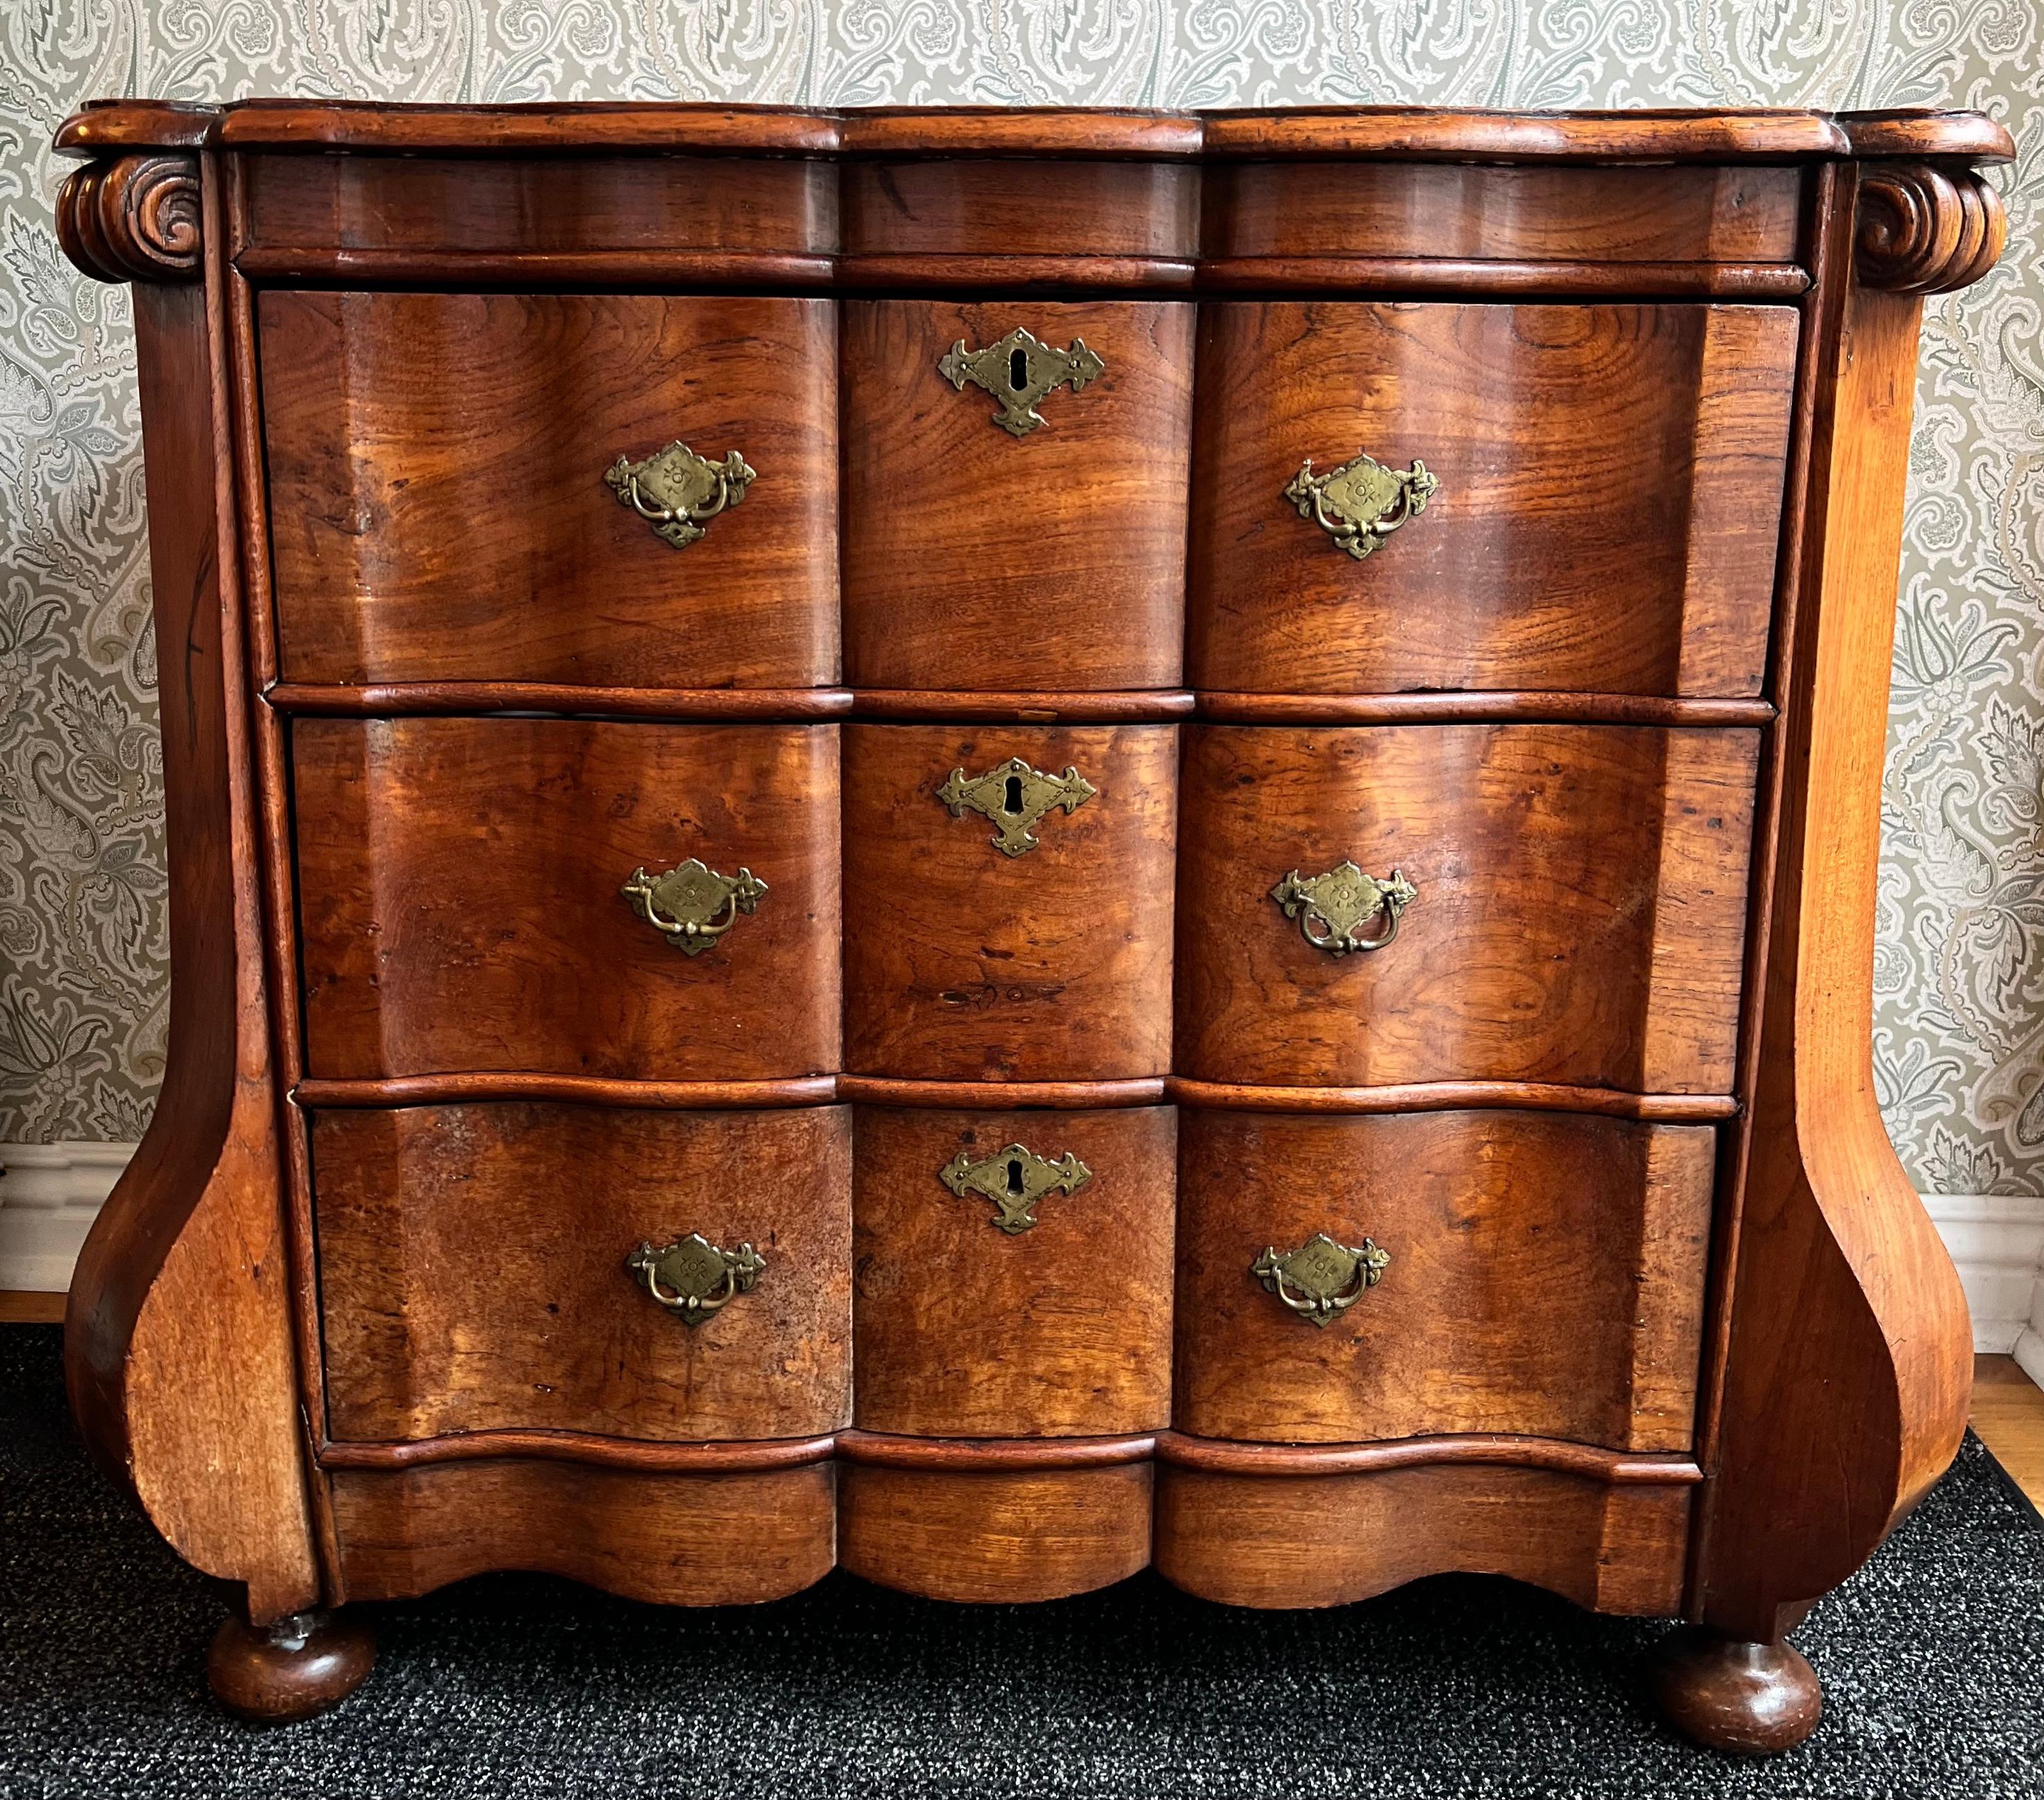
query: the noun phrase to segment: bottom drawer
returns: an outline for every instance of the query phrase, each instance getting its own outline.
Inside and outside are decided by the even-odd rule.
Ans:
[[[1692,1441],[1712,1196],[1714,1128],[1532,1111],[1468,1110],[1367,1116],[1311,1116],[1187,1109],[1181,1114],[1174,1423],[1185,1433],[1216,1439],[1327,1444],[1490,1432],[1574,1440],[1623,1451],[1685,1451]],[[1348,1252],[1371,1243],[1388,1258],[1374,1286],[1331,1247],[1274,1268],[1324,1235]]]
[[[1115,1434],[1153,1430],[1169,1423],[1176,1119],[1174,1108],[969,1112],[862,1106],[856,1110],[854,1247],[858,1426],[877,1433],[978,1438]]]
[[[827,1433],[847,1423],[850,1391],[850,1128],[847,1107],[747,1112],[636,1111],[520,1101],[316,1113],[312,1146],[330,1437],[337,1441],[407,1440],[491,1430],[539,1427],[658,1441],[778,1438]],[[661,1249],[694,1234],[731,1253],[750,1244],[761,1267],[700,1283],[722,1307],[693,1324],[655,1299],[627,1260],[643,1242]],[[669,1293],[701,1270],[654,1269]]]

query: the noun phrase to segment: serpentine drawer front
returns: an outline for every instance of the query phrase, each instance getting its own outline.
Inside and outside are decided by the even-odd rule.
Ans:
[[[837,674],[836,332],[825,301],[560,294],[440,294],[271,291],[257,309],[281,673],[291,683],[524,681],[641,688],[807,687]],[[643,470],[636,484],[605,480],[620,463]],[[655,517],[679,500],[685,526]]]
[[[1984,274],[2000,247],[1998,125],[1948,114],[864,112],[657,106],[444,108],[117,102],[65,126],[64,245],[89,274],[136,284],[172,869],[175,1027],[163,1106],[80,1263],[69,1355],[83,1432],[185,1556],[247,1600],[210,1666],[229,1703],[270,1717],[316,1710],[360,1676],[360,1640],[311,1614],[506,1568],[555,1572],[646,1601],[707,1606],[791,1594],[835,1568],[938,1599],[1008,1602],[1082,1593],[1146,1568],[1222,1602],[1323,1607],[1445,1570],[1511,1575],[1607,1611],[1685,1618],[1661,1693],[1677,1724],[1721,1748],[1780,1748],[1815,1722],[1815,1680],[1781,1633],[1862,1561],[1949,1460],[1962,1430],[1971,1341],[1954,1276],[1881,1134],[1867,1052],[1884,708],[1921,301]]]

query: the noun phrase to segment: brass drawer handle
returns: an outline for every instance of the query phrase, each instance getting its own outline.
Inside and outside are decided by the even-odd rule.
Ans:
[[[1302,936],[1310,943],[1334,955],[1383,949],[1395,939],[1404,911],[1417,896],[1417,891],[1396,867],[1387,878],[1370,877],[1349,860],[1323,874],[1308,878],[1291,870],[1270,890],[1270,897],[1281,906],[1286,917],[1297,919]],[[1374,933],[1365,932],[1375,922],[1380,926]]]
[[[626,1267],[638,1279],[652,1299],[690,1326],[699,1325],[726,1306],[736,1295],[752,1291],[766,1268],[766,1263],[749,1242],[743,1242],[736,1251],[727,1251],[694,1233],[659,1249],[644,1242],[627,1257]]]
[[[1016,858],[1039,846],[1032,828],[1049,812],[1061,807],[1067,816],[1099,792],[1070,765],[1058,777],[1037,769],[1016,757],[977,777],[967,778],[962,766],[955,767],[936,796],[955,818],[962,818],[968,808],[980,813],[998,828],[990,842],[1005,855]]]
[[[742,865],[736,877],[726,877],[693,858],[659,877],[649,877],[643,865],[636,870],[619,891],[632,902],[634,912],[687,955],[694,957],[713,947],[741,915],[752,915],[769,887]]]
[[[1379,463],[1360,452],[1354,459],[1319,477],[1312,473],[1312,461],[1308,458],[1283,492],[1303,516],[1319,524],[1350,556],[1360,561],[1380,547],[1389,533],[1422,512],[1440,486],[1439,479],[1416,459],[1404,472]]]
[[[1059,386],[1068,386],[1074,395],[1105,371],[1103,359],[1080,339],[1074,337],[1068,348],[1061,351],[1019,326],[993,344],[968,352],[963,339],[958,340],[937,364],[939,372],[961,393],[968,380],[993,397],[1001,405],[991,417],[995,424],[1019,438],[1048,423],[1035,409],[1036,404]]]
[[[1274,1246],[1266,1246],[1251,1268],[1251,1274],[1291,1311],[1317,1327],[1324,1328],[1379,1282],[1391,1258],[1367,1236],[1358,1247],[1348,1247],[1320,1233],[1296,1250],[1281,1255]]]
[[[989,1156],[975,1160],[962,1149],[938,1176],[959,1199],[976,1194],[993,1203],[997,1212],[989,1222],[1005,1234],[1016,1236],[1039,1223],[1033,1208],[1038,1201],[1055,1191],[1072,1195],[1092,1179],[1092,1171],[1070,1151],[1053,1162],[1043,1158],[1020,1143],[1011,1143]]]
[[[656,535],[674,548],[684,548],[704,536],[706,522],[742,501],[756,473],[736,450],[728,453],[721,463],[711,462],[677,439],[651,457],[635,464],[621,455],[603,477],[620,501],[652,524]]]

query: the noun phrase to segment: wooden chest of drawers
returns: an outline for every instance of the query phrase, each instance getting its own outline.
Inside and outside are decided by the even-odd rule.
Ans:
[[[1920,296],[1977,278],[2000,249],[1999,127],[1963,114],[811,113],[663,107],[421,109],[255,102],[214,111],[120,102],[67,125],[66,244],[90,274],[136,282],[175,892],[173,1061],[156,1123],[89,1245],[71,1302],[71,1376],[86,1433],[186,1558],[246,1591],[212,1665],[230,1705],[290,1717],[345,1693],[370,1655],[342,1602],[409,1596],[486,1568],[541,1568],[682,1605],[770,1599],[832,1568],[955,1600],[1047,1599],[1155,1568],[1194,1593],[1250,1606],[1327,1606],[1444,1569],[1510,1574],[1601,1609],[1689,1619],[1660,1664],[1670,1716],[1710,1743],[1780,1748],[1815,1723],[1815,1678],[1783,1637],[1943,1469],[1963,1426],[1970,1345],[1956,1281],[1879,1129],[1866,1050],[1878,765]]]

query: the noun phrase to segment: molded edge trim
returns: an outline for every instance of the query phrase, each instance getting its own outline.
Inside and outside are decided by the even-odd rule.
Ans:
[[[90,101],[59,129],[54,146],[60,154],[209,146],[272,150],[426,151],[469,154],[665,150],[805,156],[1127,158],[1160,161],[1292,158],[1584,163],[1643,160],[1707,163],[1912,155],[1988,163],[2013,160],[2013,140],[2000,122],[1975,113],[1914,109],[1837,114],[1792,109],[1641,109],[1535,113],[1407,107],[1222,109],[1194,114],[1102,109],[886,108],[836,113],[806,109],[629,102],[471,106],[271,99],[204,108],[139,98]]]
[[[278,712],[307,716],[354,718],[396,715],[463,716],[507,711],[694,720],[838,719],[851,711],[854,697],[847,689],[639,689],[525,681],[432,681],[358,684],[276,683],[263,697]]]
[[[1162,1076],[1096,1081],[986,1082],[919,1080],[846,1074],[836,1077],[837,1098],[851,1103],[916,1108],[997,1111],[1028,1108],[1075,1110],[1133,1107],[1159,1104],[1166,1101],[1168,1077]]]
[[[1811,278],[1804,269],[1792,263],[1493,259],[1454,258],[1300,255],[1213,259],[1197,264],[1197,283],[1201,290],[1231,293],[1273,290],[1377,294],[1535,293],[1557,296],[1731,297],[1748,299],[1795,299],[1808,290]]]
[[[1516,1081],[1447,1081],[1368,1087],[1321,1087],[1235,1084],[1173,1075],[1166,1082],[1166,1096],[1178,1105],[1261,1112],[1366,1115],[1468,1109],[1514,1109],[1566,1111],[1657,1122],[1711,1122],[1736,1117],[1740,1107],[1735,1096],[1642,1094],[1619,1090]]]
[[[681,1082],[521,1073],[463,1072],[363,1079],[306,1078],[299,1082],[290,1096],[301,1107],[386,1107],[507,1100],[536,1100],[627,1107],[682,1109],[766,1109],[832,1104],[838,1100],[836,1077],[830,1074],[758,1081]]]
[[[1025,1439],[963,1439],[925,1437],[872,1432],[854,1428],[838,1433],[836,1449],[840,1460],[870,1466],[955,1472],[994,1472],[1092,1468],[1152,1460],[1159,1437],[1155,1433]]]
[[[1508,722],[1608,723],[1656,726],[1765,726],[1776,716],[1773,703],[1762,697],[1672,697],[1642,694],[1516,690],[1431,691],[1381,694],[1278,694],[1201,689],[1194,696],[1197,718],[1220,723],[1328,724]]]
[[[800,1467],[829,1460],[836,1440],[829,1433],[802,1438],[747,1441],[666,1442],[609,1437],[582,1431],[510,1428],[445,1434],[416,1440],[330,1441],[320,1447],[317,1460],[322,1468],[388,1470],[457,1461],[507,1459],[570,1462],[594,1466],[655,1472],[710,1474],[758,1472]]]
[[[1170,1465],[1218,1474],[1297,1477],[1361,1474],[1443,1464],[1487,1464],[1542,1469],[1617,1484],[1674,1485],[1700,1483],[1703,1472],[1689,1455],[1624,1453],[1573,1441],[1493,1433],[1450,1435],[1377,1442],[1318,1445],[1211,1440],[1166,1430],[1156,1437],[1156,1459]]]
[[[858,689],[852,694],[851,711],[857,718],[916,723],[973,722],[1068,723],[1167,723],[1193,716],[1197,701],[1191,691],[1181,689],[1054,693],[1032,691],[933,691]]]

